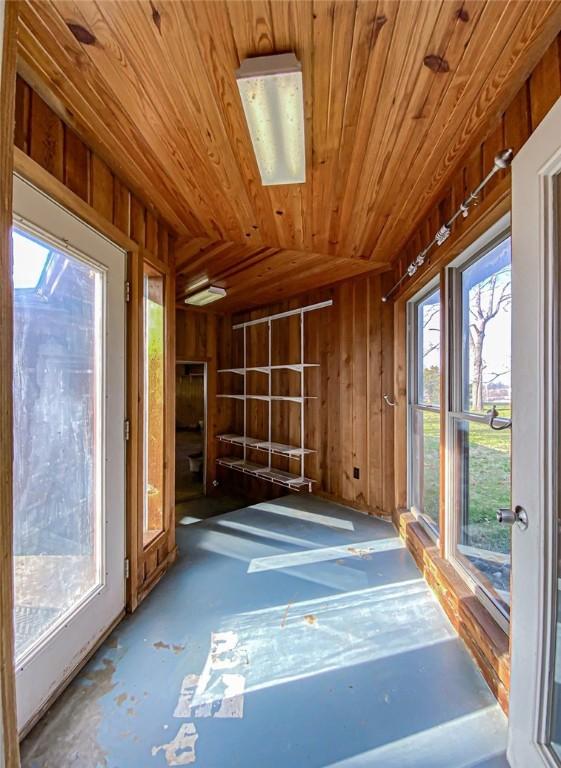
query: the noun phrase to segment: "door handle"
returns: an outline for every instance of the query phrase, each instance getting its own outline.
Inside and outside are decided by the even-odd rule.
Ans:
[[[526,530],[529,524],[527,512],[524,508],[518,505],[513,511],[509,508],[501,508],[497,510],[497,520],[499,523],[513,526],[515,524],[522,530]]]

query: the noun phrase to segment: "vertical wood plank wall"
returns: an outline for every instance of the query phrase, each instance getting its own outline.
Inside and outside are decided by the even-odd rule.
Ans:
[[[12,177],[13,155],[12,151],[14,116],[18,3],[2,1],[0,12],[0,330],[0,581],[0,768],[17,768],[19,764],[19,751],[16,716],[14,662],[13,609],[13,515],[12,468],[13,450],[12,441],[13,425],[12,402],[13,380],[13,322],[11,221],[13,184]]]
[[[239,322],[331,299],[334,306],[307,314],[305,322],[305,362],[320,363],[320,369],[310,369],[306,374],[306,394],[317,397],[306,404],[306,446],[318,451],[306,457],[305,474],[315,480],[314,492],[376,514],[391,515],[394,507],[393,448],[393,409],[382,400],[384,393],[391,394],[393,385],[393,309],[381,302],[383,276],[377,275],[343,282],[329,288],[307,293],[290,300],[229,318],[221,318],[218,342],[218,368],[241,366],[241,331],[231,331],[232,322]],[[273,323],[272,342],[273,365],[300,361],[298,318]],[[298,406],[293,403],[276,403],[272,418],[273,441],[300,443]],[[220,467],[217,477],[222,484],[242,489],[251,496],[262,498],[282,493],[283,489]],[[237,401],[218,400],[215,426],[219,431],[242,430],[241,413]],[[267,355],[265,326],[255,326],[248,335],[248,365],[267,364],[260,356]],[[253,401],[254,405],[248,407],[248,434],[259,437],[266,427],[265,404]],[[273,376],[273,394],[300,394],[297,373]],[[248,388],[256,394],[266,394],[259,389],[266,385],[264,374],[254,374],[248,381]],[[227,392],[237,385],[234,375],[219,374],[218,391]],[[287,459],[278,458],[278,468],[298,471],[299,465],[294,459],[290,466]],[[218,448],[221,456],[237,450],[221,444]],[[359,471],[359,479],[352,477],[355,466]],[[259,460],[257,455],[248,458]]]
[[[217,339],[224,319],[212,313],[186,309],[178,309],[176,313],[176,359],[180,361],[201,362],[207,362],[207,374],[206,453],[207,464],[206,471],[206,492],[210,494],[214,489],[213,483],[216,478],[216,444],[217,422],[216,375],[217,367]]]
[[[139,433],[142,426],[142,389],[139,385],[142,369],[138,362],[142,360],[142,263],[146,259],[168,273],[166,298],[171,310],[168,315],[168,396],[166,406],[172,417],[167,419],[168,431],[173,429],[174,398],[169,393],[173,393],[175,382],[174,374],[174,281],[173,236],[166,224],[158,216],[157,211],[134,196],[104,162],[64,123],[23,79],[18,76],[16,86],[14,143],[17,148],[95,211],[102,228],[113,226],[136,246],[129,254],[128,272],[132,287],[128,319],[129,330],[128,359],[129,415],[131,419],[131,438],[127,451],[129,536],[141,542],[137,528],[142,525],[142,492],[137,468],[142,465],[142,441]],[[145,596],[175,557],[174,497],[173,486],[173,455],[167,455],[168,478],[166,484],[166,535],[158,537],[145,549],[131,545],[129,551],[131,570],[128,593],[128,605],[131,610]]]

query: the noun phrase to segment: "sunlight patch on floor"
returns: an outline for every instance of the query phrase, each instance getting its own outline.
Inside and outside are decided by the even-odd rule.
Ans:
[[[451,768],[476,768],[480,763],[491,768],[493,756],[502,760],[503,751],[493,751],[497,744],[501,743],[499,735],[505,729],[505,717],[498,705],[491,705],[374,749],[331,764],[328,768]],[[475,731],[479,735],[475,746],[473,735]],[[496,764],[504,765],[504,761]]]
[[[375,587],[354,592],[269,608],[231,617],[221,630],[234,632],[247,652],[249,663],[246,679],[246,692],[323,673],[329,670],[375,661],[453,640],[457,638],[450,624],[442,621],[439,606],[421,578],[395,584]]]
[[[405,546],[402,540],[394,536],[390,538],[358,542],[345,545],[307,550],[252,559],[249,564],[247,572],[251,573],[288,568],[296,566],[305,565],[353,557],[368,558],[375,553],[401,549]]]
[[[279,515],[286,517],[290,517],[328,527],[346,530],[354,531],[354,524],[351,520],[337,518],[337,517],[318,514],[286,506],[278,505],[266,502],[260,502],[251,508]]]

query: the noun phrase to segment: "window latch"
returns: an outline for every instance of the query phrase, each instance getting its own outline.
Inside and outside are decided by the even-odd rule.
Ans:
[[[499,431],[512,428],[512,420],[502,420],[505,422],[501,424],[495,424],[496,419],[499,418],[499,413],[496,407],[494,406],[487,413],[489,416],[488,424],[492,430]]]

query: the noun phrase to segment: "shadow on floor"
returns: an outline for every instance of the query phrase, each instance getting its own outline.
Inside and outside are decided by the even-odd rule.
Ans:
[[[22,745],[23,768],[98,768],[143,768],[187,765],[204,768],[497,768],[505,767],[506,721],[487,686],[391,525],[310,496],[289,496],[177,528],[180,560],[133,616],[124,621]]]

